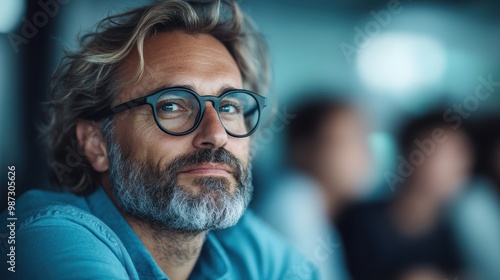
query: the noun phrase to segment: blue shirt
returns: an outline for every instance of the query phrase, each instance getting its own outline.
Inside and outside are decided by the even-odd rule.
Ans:
[[[15,254],[15,273],[7,270],[5,259],[12,245],[8,244],[9,228],[5,227],[0,228],[2,264],[1,279],[168,279],[156,263],[141,241],[119,212],[103,189],[100,188],[88,196],[78,196],[69,192],[59,193],[37,190],[28,191],[16,203]],[[248,210],[236,225],[227,229],[209,231],[198,260],[189,279],[317,279],[316,271],[311,263],[293,250],[253,214]],[[1,215],[1,221],[7,221],[7,211]]]

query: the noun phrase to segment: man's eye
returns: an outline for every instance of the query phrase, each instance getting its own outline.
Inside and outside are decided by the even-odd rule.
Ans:
[[[164,112],[176,112],[185,110],[178,104],[173,102],[166,102],[162,104],[159,109]]]
[[[231,114],[235,114],[240,112],[240,110],[238,106],[236,105],[230,104],[226,104],[221,106],[220,105],[219,112]]]

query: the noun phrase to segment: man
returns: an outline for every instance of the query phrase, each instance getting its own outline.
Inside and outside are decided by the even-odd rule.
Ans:
[[[195,3],[176,0],[160,2],[106,19],[100,23],[96,32],[83,37],[81,50],[66,57],[54,78],[53,97],[44,134],[48,141],[54,182],[65,187],[71,192],[57,193],[38,191],[27,192],[17,203],[16,258],[15,277],[23,279],[255,279],[314,279],[314,269],[269,230],[250,213],[243,214],[249,202],[252,191],[249,151],[251,135],[257,127],[267,99],[253,92],[263,92],[267,79],[267,63],[263,41],[233,1]],[[5,238],[2,255],[6,255],[8,246]]]

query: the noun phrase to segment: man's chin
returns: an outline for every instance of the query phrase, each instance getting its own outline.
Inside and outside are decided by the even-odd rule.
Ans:
[[[193,233],[206,231],[210,230],[214,230],[223,229],[236,225],[239,220],[242,216],[244,212],[244,208],[238,214],[231,217],[225,215],[221,216],[211,216],[209,221],[204,223],[199,222],[205,219],[202,217],[190,216],[188,221],[179,217],[174,220],[170,221],[163,221],[144,219],[144,217],[136,217],[140,220],[149,220],[150,224],[154,225],[158,229],[171,230],[176,231],[189,232]],[[212,211],[207,211],[207,214],[212,213]]]
[[[184,186],[178,185],[174,187],[167,200],[162,203],[161,197],[149,195],[140,197],[143,199],[134,200],[136,203],[129,204],[127,200],[123,201],[128,214],[138,219],[147,222],[160,229],[193,232],[225,228],[230,227],[236,224],[243,214],[247,205],[246,199],[238,192],[230,193],[226,190],[229,186],[220,185],[220,180],[212,180],[206,179],[209,180],[200,186],[191,184],[188,186],[197,190],[197,192],[187,191]]]

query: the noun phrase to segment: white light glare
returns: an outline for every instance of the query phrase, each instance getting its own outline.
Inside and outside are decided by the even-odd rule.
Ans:
[[[386,33],[373,38],[359,51],[357,59],[357,67],[361,80],[369,90],[391,94],[411,93],[419,89],[435,85],[440,81],[444,73],[446,65],[446,53],[442,45],[432,38],[420,35],[405,33]]]
[[[8,33],[12,31],[21,21],[25,8],[25,4],[26,4],[24,0],[0,0],[0,33]]]

